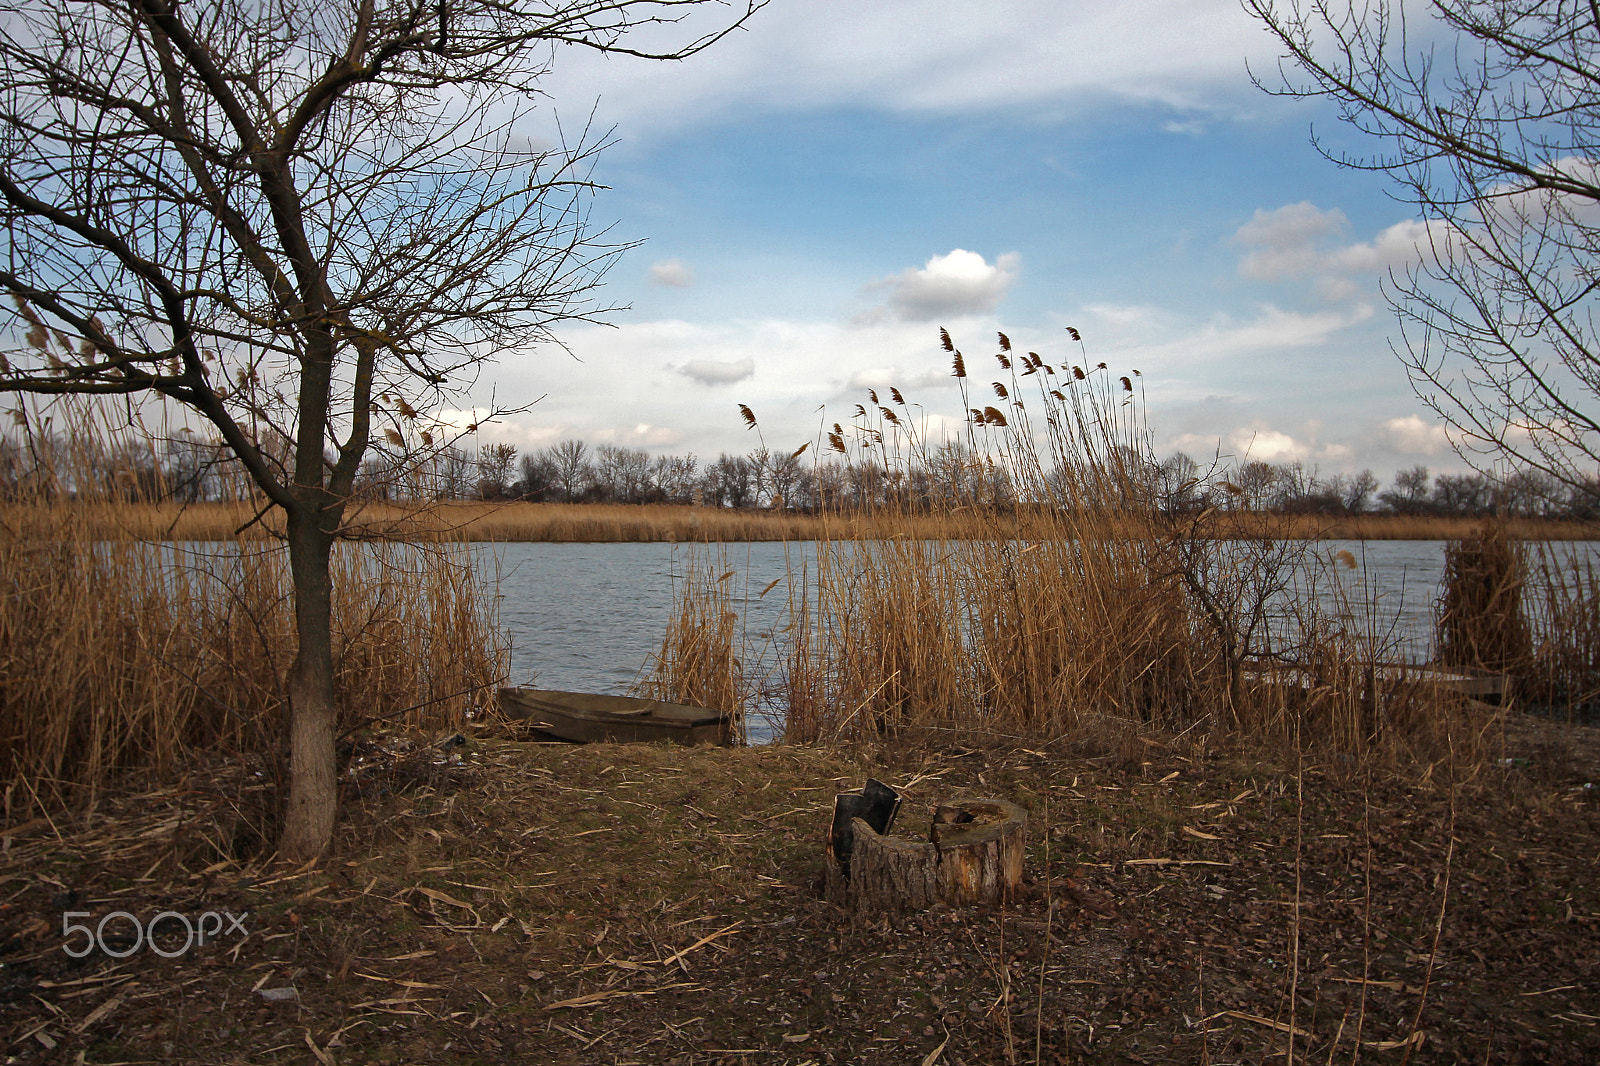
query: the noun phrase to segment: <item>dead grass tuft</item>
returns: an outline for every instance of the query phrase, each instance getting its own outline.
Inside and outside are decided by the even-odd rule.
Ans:
[[[23,498],[0,512],[0,721],[0,765],[8,821],[39,810],[89,809],[100,791],[140,774],[167,781],[204,754],[245,762],[271,782],[282,773],[286,701],[284,679],[295,645],[286,551],[268,537],[226,538],[207,543],[148,541],[152,518],[169,514],[113,494],[89,475],[98,466],[55,463],[53,476],[23,487]],[[494,686],[506,670],[491,605],[463,547],[377,543],[343,545],[334,558],[336,685],[347,733],[377,720],[401,728],[451,730],[491,704]],[[67,428],[86,450],[112,431],[87,419]]]

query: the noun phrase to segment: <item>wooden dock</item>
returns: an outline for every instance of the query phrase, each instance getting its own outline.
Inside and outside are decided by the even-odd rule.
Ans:
[[[1495,700],[1504,696],[1508,686],[1508,676],[1498,673],[1471,673],[1442,667],[1432,664],[1380,663],[1374,665],[1375,678],[1381,687],[1391,690],[1410,684],[1436,688],[1481,700]],[[1308,691],[1326,684],[1324,680],[1300,667],[1246,667],[1244,677],[1246,683],[1284,685]]]

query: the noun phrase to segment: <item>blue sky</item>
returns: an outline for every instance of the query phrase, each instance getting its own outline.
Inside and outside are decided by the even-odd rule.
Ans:
[[[709,457],[754,448],[736,405],[754,407],[770,447],[796,448],[864,398],[866,388],[893,385],[940,416],[961,416],[937,330],[947,326],[969,358],[993,352],[996,329],[1049,358],[1068,357],[1067,325],[1080,329],[1091,359],[1143,374],[1155,449],[1315,464],[1325,472],[1371,468],[1385,481],[1400,467],[1460,468],[1441,431],[1416,398],[1388,345],[1394,319],[1379,295],[1379,277],[1411,260],[1420,229],[1380,176],[1340,170],[1316,154],[1307,131],[1345,138],[1328,108],[1269,96],[1251,86],[1245,65],[1270,76],[1276,55],[1270,38],[1230,0],[1141,0],[1119,3],[776,0],[741,32],[683,63],[658,64],[562,52],[549,81],[550,103],[569,128],[593,111],[617,142],[599,158],[594,216],[618,240],[643,241],[612,268],[600,299],[630,307],[611,316],[612,327],[575,326],[560,333],[573,356],[551,349],[503,358],[475,394],[508,405],[544,399],[484,432],[529,450],[568,437]]]

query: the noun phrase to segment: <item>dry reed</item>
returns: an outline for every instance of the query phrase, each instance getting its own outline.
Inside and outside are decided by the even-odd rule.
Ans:
[[[675,609],[649,677],[639,686],[640,693],[654,698],[713,709],[735,717],[734,737],[743,738],[743,712],[748,693],[738,649],[742,642],[737,612],[733,608],[730,584],[736,575],[720,552],[706,558],[690,555],[680,578],[675,579]]]
[[[1526,568],[1521,548],[1501,525],[1491,521],[1464,539],[1446,545],[1445,570],[1437,620],[1439,658],[1444,664],[1459,668],[1515,673],[1526,669],[1532,648],[1522,602]]]
[[[665,504],[362,501],[351,513],[347,532],[354,537],[440,542],[718,542],[803,541],[825,539],[957,539],[975,531],[946,507],[924,512],[882,510],[865,514],[814,514],[784,510],[738,510]],[[1483,523],[1479,518],[1374,514],[1339,517],[1240,511],[1209,513],[1203,522],[1180,521],[1189,534],[1221,539],[1459,540],[1468,537]],[[85,518],[95,539],[190,540],[271,539],[281,532],[272,514],[260,516],[258,507],[249,501],[180,503],[105,501]],[[1591,523],[1509,518],[1504,524],[1510,536],[1527,541],[1600,540],[1600,528]],[[1028,515],[1025,507],[1017,517],[1019,532],[1028,532]],[[1039,538],[1051,535],[1051,520],[1044,519],[1036,531]]]
[[[894,407],[861,405],[854,424],[825,433],[835,452],[900,480],[935,461],[964,465],[963,491],[916,518],[934,524],[941,536],[856,537],[861,530],[892,530],[911,515],[890,505],[817,539],[803,567],[790,566],[788,619],[762,692],[784,723],[785,739],[858,741],[897,735],[1068,739],[1137,759],[1133,736],[1165,735],[1203,744],[1209,738],[1237,737],[1289,747],[1297,743],[1354,753],[1438,750],[1457,712],[1439,692],[1388,682],[1371,668],[1381,650],[1318,612],[1314,597],[1293,600],[1291,587],[1307,547],[1279,539],[1227,539],[1214,532],[1234,517],[1207,514],[1176,521],[1160,513],[1152,455],[1133,378],[1117,378],[1104,368],[1052,367],[1037,356],[1010,352],[1003,337],[994,392],[1005,407],[977,407],[966,389],[969,361],[949,346],[970,416],[958,446],[926,441],[901,395],[893,393]]]
[[[214,757],[251,760],[269,777],[280,772],[287,702],[283,682],[295,645],[286,552],[272,540],[218,538],[208,543],[148,543],[154,515],[161,523],[181,514],[95,489],[108,428],[81,409],[66,408],[67,440],[78,460],[53,464],[56,474],[20,487],[0,515],[0,773],[11,818],[31,809],[76,807],[130,774],[165,778]],[[457,727],[468,714],[485,708],[506,664],[489,598],[464,548],[374,543],[341,546],[334,559],[336,687],[346,732],[375,721],[427,730]]]
[[[1542,545],[1529,568],[1530,573],[1524,601],[1530,616],[1531,640],[1534,650],[1526,678],[1527,696],[1533,704],[1569,718],[1594,722],[1600,718],[1600,567],[1591,559],[1579,562],[1556,546]]]

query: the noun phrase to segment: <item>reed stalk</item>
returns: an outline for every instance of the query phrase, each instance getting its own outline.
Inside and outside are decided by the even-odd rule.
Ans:
[[[714,551],[704,556],[690,554],[681,575],[675,578],[675,608],[649,677],[638,687],[641,694],[671,702],[704,707],[726,713],[734,718],[733,736],[738,740],[744,737],[744,711],[749,692],[738,650],[742,642],[738,614],[733,608],[732,584],[737,572],[728,566],[725,553]]]
[[[17,487],[0,514],[0,786],[9,789],[13,818],[31,808],[20,799],[58,809],[78,808],[134,777],[166,779],[215,758],[253,763],[271,781],[283,768],[287,704],[284,680],[295,646],[286,551],[268,536],[224,537],[205,543],[167,541],[151,523],[182,514],[149,504],[100,477],[108,439],[127,451],[132,444],[86,409],[62,407],[63,428],[34,447],[68,447],[77,454],[53,457],[49,475]],[[376,542],[341,546],[334,559],[336,684],[346,734],[376,723],[399,729],[450,730],[491,707],[494,684],[505,675],[507,652],[497,634],[493,603],[463,547]]]
[[[1574,720],[1593,722],[1600,720],[1600,569],[1592,559],[1578,562],[1558,545],[1541,545],[1529,563],[1529,578],[1524,600],[1528,611],[1531,643],[1534,649],[1526,683],[1529,702]]]
[[[1459,668],[1515,673],[1526,670],[1532,649],[1522,601],[1527,572],[1522,549],[1500,524],[1490,521],[1470,536],[1447,545],[1442,593],[1438,606],[1438,638],[1440,662]]]
[[[864,742],[902,735],[978,740],[994,735],[1072,741],[1105,752],[1128,751],[1129,737],[1162,735],[1196,745],[1227,738],[1291,749],[1296,743],[1356,755],[1436,751],[1459,707],[1437,691],[1389,683],[1374,668],[1382,643],[1327,614],[1295,584],[1305,572],[1309,542],[1264,537],[1265,525],[1248,538],[1218,537],[1246,518],[1208,513],[1177,519],[1162,513],[1136,376],[1118,377],[1102,366],[1048,365],[1037,355],[1012,352],[1002,335],[998,379],[987,387],[1001,403],[978,406],[965,357],[948,344],[968,417],[960,440],[930,440],[911,405],[892,389],[891,407],[871,392],[851,425],[824,431],[836,455],[897,487],[936,462],[963,475],[941,479],[964,487],[949,497],[825,519],[824,535],[790,557],[788,618],[774,653],[776,683],[762,688],[788,740]],[[709,589],[685,583],[673,626],[701,627],[725,607],[689,602]],[[889,532],[903,527],[912,517],[936,527],[938,537]]]

